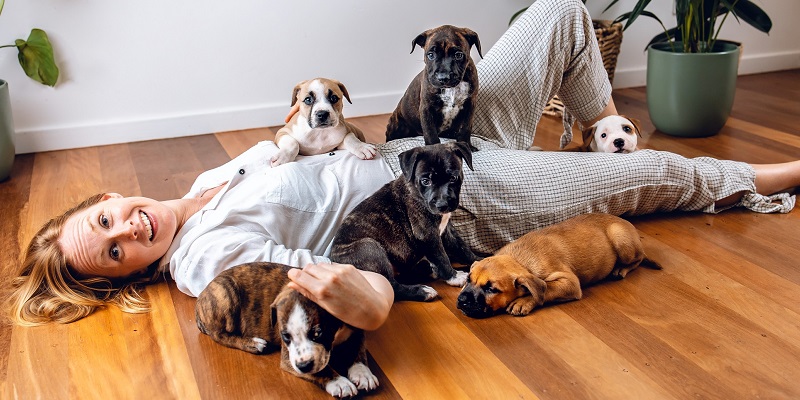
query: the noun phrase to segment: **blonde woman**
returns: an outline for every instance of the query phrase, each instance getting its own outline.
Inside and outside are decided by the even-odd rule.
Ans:
[[[368,330],[378,328],[387,317],[394,297],[390,286],[382,276],[359,271],[354,266],[333,264],[325,257],[340,222],[355,205],[401,173],[397,155],[423,143],[421,138],[409,138],[378,145],[380,155],[368,162],[344,153],[300,158],[295,162],[271,169],[268,161],[278,148],[271,142],[261,142],[227,164],[201,174],[185,197],[164,202],[109,193],[93,197],[47,223],[32,240],[22,266],[13,281],[13,292],[6,304],[13,322],[26,325],[77,321],[110,302],[129,312],[144,312],[149,307],[141,288],[163,273],[168,273],[182,292],[195,297],[221,271],[247,261],[274,261],[298,267],[288,273],[294,287],[347,323]],[[616,111],[590,19],[581,1],[540,0],[530,7],[477,65],[481,87],[476,104],[472,143],[480,150],[473,154],[474,171],[466,169],[460,205],[450,221],[475,252],[487,254],[527,232],[588,212],[634,215],[673,210],[719,211],[738,205],[760,212],[789,212],[796,198],[787,194],[771,195],[800,184],[800,161],[769,165],[753,165],[704,157],[688,159],[672,153],[646,150],[622,154],[523,151],[531,144],[544,105],[556,92],[573,115],[586,126]]]

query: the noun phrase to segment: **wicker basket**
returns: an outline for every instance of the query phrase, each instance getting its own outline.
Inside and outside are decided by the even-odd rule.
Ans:
[[[608,74],[610,83],[613,83],[614,73],[622,40],[623,26],[621,23],[612,23],[612,21],[602,20],[593,20],[594,27],[604,66]],[[562,117],[563,113],[564,105],[559,98],[556,96],[548,102],[544,110],[544,114]]]

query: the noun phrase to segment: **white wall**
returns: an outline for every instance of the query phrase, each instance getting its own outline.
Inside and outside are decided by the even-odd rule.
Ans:
[[[0,21],[0,43],[10,43],[17,38],[26,38],[32,26],[46,30],[51,38],[62,75],[56,88],[45,87],[25,77],[17,62],[15,49],[0,49],[0,77],[10,83],[17,152],[22,153],[280,125],[288,108],[292,87],[300,80],[321,76],[339,79],[347,86],[354,104],[345,106],[348,117],[391,112],[408,84],[422,66],[422,51],[410,54],[412,38],[424,30],[444,23],[470,27],[479,33],[485,53],[503,32],[512,13],[528,4],[525,0],[454,0],[360,1],[356,0],[288,2],[245,0],[226,2],[203,0],[141,1],[85,0],[7,0]],[[791,39],[800,36],[795,18],[800,15],[800,5],[795,1],[763,0],[759,2],[776,24],[770,37],[728,20],[726,37],[746,43],[741,71],[748,73],[800,67],[800,45]],[[614,86],[638,86],[644,84],[644,44],[658,31],[656,23],[643,19],[626,32]],[[590,12],[598,17],[607,0],[588,0]],[[658,14],[669,19],[669,0],[659,0],[665,9],[651,8]],[[607,14],[614,16],[635,0],[624,0]]]

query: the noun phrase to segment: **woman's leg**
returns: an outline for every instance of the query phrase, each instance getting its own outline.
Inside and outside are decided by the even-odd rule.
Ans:
[[[616,113],[611,97],[611,87],[602,60],[591,18],[580,0],[539,0],[534,3],[515,22],[477,65],[479,77],[479,89],[473,124],[473,133],[506,148],[525,149],[532,145],[536,127],[546,104],[556,93],[569,110],[580,121],[588,123],[604,113]]]
[[[751,166],[755,172],[754,184],[757,194],[768,196],[789,189],[800,186],[800,160],[796,161],[776,164],[752,164]],[[743,192],[739,192],[724,198],[715,203],[717,207],[722,207],[734,205],[741,201],[747,193]]]

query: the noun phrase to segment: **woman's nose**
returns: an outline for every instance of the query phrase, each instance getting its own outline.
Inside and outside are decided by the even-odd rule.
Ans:
[[[117,238],[127,238],[135,240],[137,237],[138,233],[132,221],[127,221],[120,225],[120,229],[117,230],[114,235]]]

